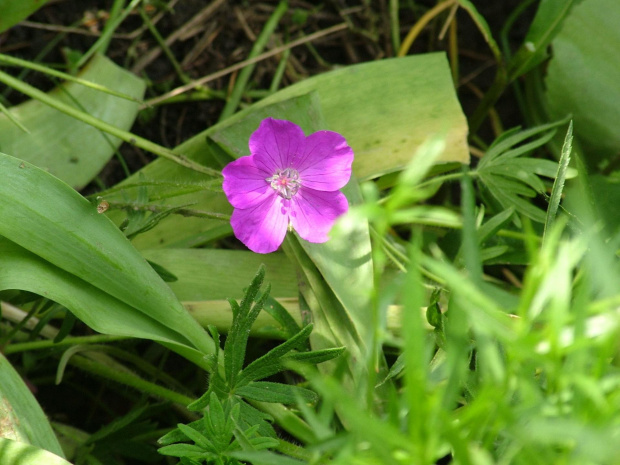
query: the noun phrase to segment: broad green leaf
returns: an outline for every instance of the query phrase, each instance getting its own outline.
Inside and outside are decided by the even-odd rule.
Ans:
[[[0,463],[8,465],[71,465],[67,460],[58,455],[36,446],[4,438],[0,438]]]
[[[8,29],[29,16],[47,3],[48,0],[21,0],[17,1],[13,0],[0,0],[0,33]]]
[[[326,127],[342,134],[354,150],[356,156],[353,167],[356,176],[361,179],[375,177],[381,174],[402,169],[410,162],[418,147],[430,134],[446,133],[446,150],[437,163],[453,161],[469,163],[466,121],[455,95],[448,64],[444,54],[436,53],[372,62],[344,68],[311,78],[278,92],[199,134],[176,148],[175,152],[215,168],[222,168],[223,164],[211,151],[207,142],[208,137],[230,148],[238,156],[248,154],[248,138],[262,119],[270,116],[294,121],[305,115],[308,93],[316,92],[325,119]],[[211,237],[209,232],[224,225],[216,220],[172,217],[165,220],[155,229],[137,237],[134,242],[137,248],[173,247],[189,247]],[[200,182],[205,177],[162,159],[158,159],[140,171],[148,181],[182,180]],[[231,209],[223,195],[204,191],[199,193],[180,196],[169,202],[175,205],[197,203],[193,208],[216,212],[230,213]],[[110,215],[118,222],[122,221],[122,215],[115,212]],[[128,184],[137,182],[138,174],[125,181]],[[244,127],[237,124],[249,124]]]
[[[245,117],[255,109],[315,91],[328,129],[342,133],[356,154],[353,166],[354,174],[361,179],[372,178],[386,173],[400,170],[409,164],[418,147],[430,134],[445,133],[447,149],[436,162],[456,161],[468,164],[467,127],[465,119],[455,94],[449,67],[444,54],[434,53],[372,62],[343,68],[308,79],[280,91],[226,121],[227,125]],[[230,146],[229,140],[214,136],[217,141]]]
[[[214,343],[207,334],[184,309],[173,293],[124,236],[104,215],[98,214],[95,206],[76,193],[71,187],[31,164],[0,153],[0,235],[15,243],[54,266],[86,282],[101,291],[142,313],[177,335],[176,339],[207,354],[214,352]],[[92,317],[106,320],[109,313],[105,312]],[[107,322],[120,326],[126,322]],[[0,260],[0,266],[7,266]]]
[[[0,151],[7,153],[30,162],[48,171],[77,189],[83,187],[95,177],[109,160],[120,143],[119,139],[104,133],[74,118],[35,100],[31,100],[9,109],[10,113],[29,131],[26,133],[12,122],[7,115],[0,114]],[[118,127],[127,130],[132,126],[138,110],[138,104],[127,100],[86,87],[75,82],[67,82],[52,91],[49,95]],[[140,99],[144,95],[145,83],[103,56],[97,54],[83,70],[79,77]]]
[[[243,295],[243,290],[252,279],[256,270],[263,263],[266,267],[265,281],[271,285],[270,296],[278,300],[272,305],[283,305],[298,323],[300,322],[296,273],[290,260],[282,253],[259,255],[249,251],[209,249],[183,249],[162,248],[143,250],[142,255],[150,261],[162,266],[177,277],[177,280],[168,284],[178,298],[193,317],[204,327],[213,325],[223,332],[227,332],[230,328],[232,316],[227,298],[240,299]],[[268,301],[264,311],[259,314],[251,330],[253,336],[277,337],[281,338],[285,337],[287,328],[280,324],[270,315],[268,307],[272,301]]]
[[[151,339],[170,344],[189,346],[187,339],[146,314],[141,312],[88,283],[77,276],[59,268],[42,258],[5,238],[0,237],[0,290],[18,289],[44,296],[67,307],[73,314],[92,328],[101,333]]]
[[[620,48],[620,3],[615,0],[587,0],[576,5],[566,19],[561,31],[553,42],[553,58],[550,63],[546,80],[547,94],[551,118],[564,117],[568,114],[572,114],[576,139],[584,150],[584,159],[589,163],[594,164],[617,155],[620,149],[620,128],[617,123],[620,118],[620,56],[617,52]]]
[[[286,297],[291,298],[297,296],[297,282],[294,268],[284,254],[278,253],[260,255],[243,250],[197,249],[183,249],[167,248],[165,249],[148,249],[141,252],[145,258],[163,267],[176,276],[177,280],[168,284],[180,300],[188,302],[210,300],[224,300],[228,298],[240,299],[243,295],[243,289],[251,281],[260,265],[264,264],[266,269],[265,282],[271,285],[270,295],[277,298]]]
[[[4,356],[0,354],[0,406],[0,437],[33,445],[51,452],[63,458],[64,454],[47,418],[26,384]],[[3,460],[3,443],[0,443],[0,463],[13,463]],[[9,445],[4,444],[4,447],[12,447]]]

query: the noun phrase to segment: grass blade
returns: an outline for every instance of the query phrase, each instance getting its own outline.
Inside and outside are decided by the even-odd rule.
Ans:
[[[544,227],[543,242],[547,236],[547,232],[551,227],[555,220],[559,207],[567,174],[572,149],[573,133],[573,123],[571,119],[562,149],[561,156],[556,177],[552,189]]]

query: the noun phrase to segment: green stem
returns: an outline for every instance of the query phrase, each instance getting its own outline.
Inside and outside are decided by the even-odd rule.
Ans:
[[[20,343],[9,344],[3,351],[6,355],[14,353],[24,352],[32,350],[51,349],[80,344],[97,344],[129,339],[128,337],[122,336],[98,335],[92,336],[68,337],[56,343],[52,340],[42,340]]]
[[[76,68],[80,68],[96,53],[100,51],[103,53],[108,45],[112,35],[117,28],[131,12],[143,0],[133,0],[123,12],[107,23],[101,35],[95,43],[80,59],[76,64]]]
[[[306,462],[310,461],[312,457],[312,453],[304,448],[284,440],[280,438],[278,446],[275,449],[284,454],[291,457],[306,461]]]
[[[401,44],[400,37],[399,14],[399,0],[390,0],[389,3],[390,29],[392,45],[394,52],[394,57],[399,50]]]
[[[186,73],[183,70],[181,66],[176,59],[174,55],[166,43],[165,39],[161,36],[155,26],[150,19],[144,10],[143,4],[139,9],[140,16],[155,39],[171,63],[178,75],[181,80],[184,84],[190,82],[190,80]]]
[[[97,51],[102,54],[105,54],[106,50],[107,50],[112,38],[112,34],[115,30],[117,26],[114,22],[119,18],[122,18],[121,21],[128,15],[123,15],[123,9],[125,5],[126,0],[115,0],[112,6],[110,9],[108,18],[101,34],[104,38],[101,42]]]
[[[286,1],[281,1],[265,25],[253,46],[248,59],[256,58],[260,54],[267,44],[267,42],[273,33],[282,17],[288,9],[288,5]],[[222,112],[219,120],[221,121],[232,115],[236,110],[253,71],[254,71],[256,64],[250,64],[242,69],[238,77],[233,90]]]
[[[74,366],[88,372],[133,388],[142,393],[145,393],[155,397],[167,400],[186,406],[196,400],[194,399],[158,385],[144,380],[135,375],[125,372],[120,371],[89,359],[80,355],[76,355],[70,358],[69,363]]]
[[[89,88],[127,100],[141,104],[145,103],[143,101],[127,94],[119,92],[109,88],[93,82],[79,78],[74,76],[39,64],[24,60],[4,54],[0,54],[0,62],[8,66],[13,66],[33,70],[68,81],[74,82]]]
[[[168,206],[163,206],[143,204],[136,202],[109,202],[109,206],[115,209],[128,209],[134,211],[147,211],[155,213],[163,212],[171,208]],[[201,210],[182,208],[174,211],[172,213],[186,217],[195,217],[221,220],[226,221],[230,221],[230,215],[214,212],[210,212]]]
[[[123,130],[92,116],[50,96],[43,92],[15,78],[4,72],[0,71],[0,81],[7,85],[16,89],[26,95],[81,121],[116,137],[132,145],[134,145],[156,155],[169,160],[187,168],[210,176],[217,177],[221,177],[221,172],[217,170],[201,165],[191,160],[184,156],[175,154],[175,153],[163,147],[148,140],[131,133]]]

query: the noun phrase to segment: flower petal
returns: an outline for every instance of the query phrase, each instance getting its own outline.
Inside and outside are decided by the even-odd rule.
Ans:
[[[284,239],[288,226],[290,201],[282,198],[277,195],[273,195],[257,205],[247,209],[234,209],[231,219],[231,223],[235,236],[251,250],[257,253],[269,253],[275,251],[280,245]]]
[[[329,131],[319,131],[307,137],[303,149],[295,161],[293,167],[298,170],[303,185],[309,188],[322,191],[334,191],[342,188],[349,181],[351,174],[351,165],[355,154],[343,136],[335,132]]]
[[[292,166],[291,163],[296,155],[303,146],[305,138],[304,134],[301,128],[290,121],[267,118],[261,122],[260,126],[251,136],[249,142],[250,153],[255,157],[255,163],[265,171],[270,172],[270,176],[274,174],[277,169],[281,170]]]
[[[344,194],[338,191],[332,191],[328,192],[309,189],[303,186],[291,200],[290,222],[300,237],[310,242],[320,243],[328,241],[328,234],[337,218],[348,211],[348,202]]]
[[[256,205],[264,201],[269,196],[275,193],[266,180],[271,175],[255,165],[255,161],[253,156],[246,156],[238,159],[228,164],[222,171],[224,177],[223,186],[223,190],[233,207],[245,209]]]

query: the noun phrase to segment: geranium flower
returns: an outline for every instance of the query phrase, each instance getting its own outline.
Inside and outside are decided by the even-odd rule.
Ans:
[[[222,172],[224,177],[223,189],[234,210],[230,220],[235,236],[254,252],[267,253],[275,251],[283,241],[288,229],[294,230],[304,239],[310,242],[321,243],[328,240],[328,234],[337,217],[347,212],[348,204],[346,197],[339,191],[350,179],[352,162],[354,155],[343,136],[332,131],[319,131],[306,137],[300,127],[289,121],[266,118],[251,136],[249,142],[250,155],[237,159],[226,166]]]

